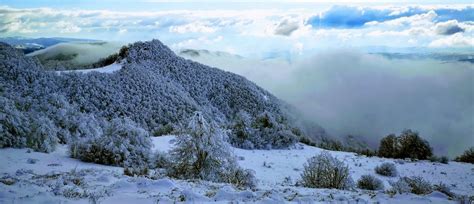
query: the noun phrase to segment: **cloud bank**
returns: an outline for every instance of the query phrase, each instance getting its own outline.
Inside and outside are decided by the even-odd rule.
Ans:
[[[306,6],[284,9],[239,9],[227,8],[212,10],[187,10],[129,11],[39,8],[21,9],[0,5],[0,31],[2,36],[16,36],[43,37],[47,36],[84,38],[130,42],[157,38],[176,49],[184,48],[222,50],[236,53],[245,56],[264,55],[271,52],[290,52],[307,53],[308,51],[342,47],[371,47],[376,46],[399,47],[435,47],[472,49],[471,44],[466,42],[474,41],[474,9],[472,5],[398,6],[366,6],[337,5],[329,7],[315,8]],[[217,43],[211,41],[216,38],[221,40]],[[457,34],[455,41],[450,37]],[[255,44],[261,45],[256,49]]]
[[[342,136],[349,134],[363,136],[369,139],[373,145],[377,145],[380,138],[391,133],[399,133],[407,127],[416,130],[435,147],[435,152],[441,154],[457,155],[469,147],[474,145],[472,138],[474,133],[474,96],[474,70],[472,64],[452,62],[446,63],[429,59],[411,60],[395,59],[391,60],[377,55],[372,55],[350,50],[336,50],[317,54],[308,59],[302,59],[290,64],[285,61],[275,60],[262,61],[221,55],[210,55],[202,54],[192,59],[230,71],[240,74],[269,90],[277,96],[293,104],[305,113],[308,118],[315,121],[328,130],[332,134]]]

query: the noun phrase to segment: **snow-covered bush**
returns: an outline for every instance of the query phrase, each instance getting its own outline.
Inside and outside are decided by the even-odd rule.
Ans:
[[[379,179],[372,175],[362,175],[360,179],[358,180],[357,185],[358,188],[368,190],[382,190],[384,187],[383,182]]]
[[[89,203],[98,203],[93,201],[97,201],[98,198],[106,196],[111,196],[108,190],[101,186],[93,185],[89,182],[91,176],[97,178],[98,174],[103,175],[103,172],[97,169],[82,169],[78,170],[74,169],[66,172],[51,172],[44,175],[36,175],[34,178],[39,180],[42,187],[49,187],[50,189],[46,190],[57,196],[63,196],[74,200],[81,199],[89,198]]]
[[[88,169],[77,171],[74,168],[73,170],[60,174],[54,175],[57,176],[56,181],[52,187],[53,187],[52,191],[54,195],[61,195],[67,198],[75,198],[75,199],[87,197],[87,192],[85,189],[87,183],[84,178],[87,174]]]
[[[431,156],[427,159],[430,160],[432,162],[437,162],[445,164],[448,164],[449,162],[449,158],[446,156],[444,156],[438,157],[434,155]]]
[[[58,129],[50,119],[36,112],[22,112],[17,109],[13,101],[4,97],[0,97],[0,147],[15,147],[17,148],[28,147],[41,152],[50,152],[54,150],[58,141],[57,138]]]
[[[472,147],[467,150],[461,155],[457,157],[456,157],[455,161],[462,162],[464,162],[474,164],[474,147]]]
[[[427,141],[421,138],[418,133],[408,129],[403,131],[398,137],[392,134],[386,137],[381,140],[378,153],[380,157],[397,158],[425,159],[427,159],[432,155],[432,149]]]
[[[393,182],[389,181],[392,187],[392,191],[398,193],[408,193],[408,192],[420,195],[430,194],[433,190],[433,189],[432,185],[421,177],[416,176],[414,177],[403,177],[398,180],[399,181]]]
[[[247,149],[253,149],[255,145],[251,141],[253,134],[254,131],[251,126],[252,122],[252,118],[251,117],[248,113],[244,111],[241,111],[237,113],[235,119],[234,117],[234,122],[231,128],[232,132],[232,133],[229,139],[231,144],[236,147]]]
[[[148,175],[149,173],[149,166],[140,161],[139,162],[133,161],[129,161],[124,168],[124,172],[123,170],[124,175],[131,176],[135,176]]]
[[[322,138],[322,140],[316,145],[319,147],[323,149],[335,151],[342,151],[344,150],[344,146],[341,141],[337,140],[335,140],[327,138]]]
[[[21,112],[17,110],[13,101],[6,98],[0,96],[0,146],[1,148],[10,147],[15,147],[17,148],[26,147],[26,136],[29,132],[28,124],[29,122],[26,116]]]
[[[249,114],[241,110],[236,116],[234,120],[234,123],[231,128],[232,132],[230,139],[231,144],[237,147],[248,149],[258,149],[285,148],[298,142],[298,137],[293,133],[293,129],[288,126],[283,118],[275,118],[274,115],[266,111],[258,115],[253,119]]]
[[[439,160],[441,162],[439,163],[448,164],[449,162],[449,158],[446,156],[441,156]]]
[[[433,191],[432,189],[432,185],[427,181],[422,178],[423,177],[415,176],[417,177],[412,177],[407,179],[407,180],[409,184],[412,189],[411,191],[412,193],[422,195],[431,193]]]
[[[400,194],[409,193],[411,192],[411,188],[409,184],[406,180],[402,178],[397,181],[389,181],[389,184],[393,187],[388,191],[394,194],[398,193]]]
[[[285,148],[298,142],[298,138],[285,123],[284,119],[276,117],[269,112],[266,111],[256,116],[255,120],[251,126],[256,129],[252,137],[258,138],[254,143],[255,148]]]
[[[322,152],[322,153],[309,159],[305,165],[303,172],[301,176],[302,180],[302,185],[306,187],[317,188],[329,188],[344,189],[348,189],[352,188],[351,183],[354,184],[349,174],[349,168],[343,162],[332,156],[326,152]]]
[[[380,165],[375,167],[375,172],[380,175],[392,177],[396,177],[398,174],[395,164],[387,162],[385,162]]]
[[[228,170],[224,175],[224,180],[226,183],[230,183],[234,185],[239,188],[255,188],[256,184],[255,172],[252,170],[248,169],[244,169],[240,167],[239,167]]]
[[[456,195],[455,193],[451,192],[451,190],[449,186],[443,183],[441,183],[433,185],[433,189],[434,191],[438,191],[450,197],[455,197]]]
[[[0,183],[1,183],[8,186],[13,185],[16,183],[17,183],[18,180],[15,178],[11,176],[6,175],[8,176],[4,176],[0,178]]]
[[[80,138],[70,144],[70,153],[73,158],[77,158],[83,161],[109,165],[113,165],[126,167],[127,174],[143,174],[147,172],[151,145],[151,141],[147,131],[139,127],[131,120],[124,118],[118,118],[111,121],[104,130],[103,135],[100,135],[93,137]]]
[[[191,118],[186,130],[183,130],[183,134],[178,135],[176,139],[175,147],[171,152],[173,163],[170,173],[173,176],[186,179],[195,178],[206,180],[215,180],[218,174],[224,170],[229,165],[234,162],[230,154],[229,148],[224,141],[225,135],[223,131],[210,124],[203,118],[202,113],[198,112]]]
[[[58,135],[61,143],[67,144],[80,138],[95,137],[103,134],[103,129],[108,125],[102,118],[98,118],[91,114],[82,113],[77,111],[69,111],[56,122],[60,128]]]
[[[430,156],[428,159],[430,162],[439,162],[439,158],[435,155]]]
[[[383,184],[382,180],[379,179],[372,175],[362,175],[358,181],[357,182],[357,187],[361,189],[370,190],[383,190],[384,187]]]
[[[168,123],[164,125],[159,125],[153,132],[153,136],[159,136],[172,134],[175,129],[175,127],[170,123]]]
[[[157,151],[159,152],[154,153],[154,155],[152,159],[152,164],[151,166],[155,168],[169,168],[171,165],[171,160],[169,155],[165,152]]]
[[[188,124],[187,129],[183,130],[183,134],[178,135],[176,139],[175,147],[171,152],[171,157],[173,162],[168,172],[169,176],[185,179],[199,179],[217,182],[232,182],[238,185],[254,183],[250,179],[254,178],[249,172],[241,170],[236,161],[235,157],[230,151],[230,147],[225,141],[227,135],[223,130],[216,127],[215,124],[209,123],[205,120],[201,112],[196,112]]]
[[[32,118],[31,124],[30,131],[27,136],[27,146],[37,151],[46,152],[51,152],[55,150],[55,147],[58,141],[57,136],[58,128],[52,123],[54,122],[43,116],[38,118]]]
[[[317,144],[307,137],[303,136],[304,137],[300,137],[299,143],[300,142],[309,146],[317,146]]]

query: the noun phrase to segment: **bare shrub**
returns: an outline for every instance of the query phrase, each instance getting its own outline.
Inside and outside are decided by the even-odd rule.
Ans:
[[[447,185],[443,183],[441,183],[433,185],[433,190],[438,191],[448,196],[453,198],[454,197],[456,196]]]
[[[152,159],[153,159],[153,164],[151,165],[155,168],[167,168],[171,166],[171,159],[169,155],[165,152],[163,152],[159,151],[155,153]]]
[[[384,187],[383,182],[379,179],[372,175],[364,175],[358,180],[357,184],[358,188],[368,190],[380,190],[384,189]]]
[[[392,177],[396,177],[398,174],[396,167],[393,163],[385,162],[375,168],[375,172],[380,175]]]
[[[467,150],[461,155],[456,158],[455,161],[462,162],[464,162],[474,164],[474,147],[472,147]]]
[[[233,169],[229,169],[231,170],[227,172],[222,176],[225,178],[225,182],[230,183],[234,185],[239,188],[255,188],[256,184],[256,181],[255,174],[253,170],[239,168],[235,168]]]
[[[433,189],[432,185],[421,177],[402,177],[396,182],[391,182],[392,188],[393,191],[399,193],[406,193],[410,192],[419,195],[423,195],[431,193]]]
[[[305,165],[302,175],[302,185],[306,187],[315,188],[326,188],[347,189],[352,188],[353,181],[350,177],[349,172],[349,168],[341,161],[333,157],[327,152],[324,152],[320,154],[309,159]]]

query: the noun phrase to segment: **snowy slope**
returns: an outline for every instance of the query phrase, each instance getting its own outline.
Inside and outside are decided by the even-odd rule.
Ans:
[[[98,201],[102,203],[168,203],[178,201],[193,203],[213,202],[224,203],[231,201],[266,203],[277,203],[350,202],[415,203],[455,203],[447,199],[445,195],[438,192],[425,196],[420,196],[411,194],[390,196],[380,191],[348,191],[329,189],[313,189],[294,186],[299,177],[303,165],[306,159],[324,150],[300,144],[295,148],[290,150],[251,150],[233,149],[234,153],[238,156],[240,165],[255,170],[258,181],[257,189],[253,191],[236,189],[230,185],[200,181],[187,181],[170,179],[157,173],[149,178],[123,176],[123,168],[86,163],[68,157],[65,146],[60,146],[56,151],[49,154],[27,151],[27,149],[0,149],[0,203],[89,203],[89,201]],[[426,162],[399,162],[391,159],[369,158],[351,153],[337,152],[329,152],[350,166],[352,179],[356,180],[363,174],[374,174],[373,167],[385,161],[394,162],[402,176],[408,176],[417,175],[429,180],[433,183],[442,182],[449,184],[454,192],[463,195],[474,195],[474,165],[454,162],[447,164],[441,164]],[[174,136],[153,137],[154,151],[167,151],[172,148]],[[377,176],[384,181],[386,189],[390,187],[388,183],[389,178]],[[284,182],[285,177],[290,177],[291,182]]]
[[[112,73],[121,69],[122,68],[122,64],[117,62],[106,66],[92,69],[83,69],[77,70],[59,71],[55,71],[58,73],[63,73],[76,72],[87,73],[91,72],[108,73]]]
[[[352,178],[356,181],[364,174],[372,174],[383,180],[386,189],[390,187],[388,180],[396,181],[398,177],[386,177],[375,174],[374,168],[384,162],[391,162],[395,164],[399,173],[399,177],[407,176],[420,176],[434,184],[444,183],[451,187],[454,193],[465,195],[474,195],[474,165],[465,163],[451,162],[449,164],[435,163],[427,161],[423,161],[411,162],[402,160],[373,157],[367,157],[353,153],[333,151],[327,151],[332,155],[343,161],[349,167]],[[326,150],[302,144],[298,144],[296,148],[287,150],[246,150],[237,148],[233,148],[234,154],[240,158],[239,163],[241,166],[254,170],[261,186],[269,187],[282,184],[286,177],[290,177],[292,181],[298,180],[302,172],[302,168],[307,159]],[[172,148],[172,136],[154,138],[155,149],[162,151],[166,151]]]

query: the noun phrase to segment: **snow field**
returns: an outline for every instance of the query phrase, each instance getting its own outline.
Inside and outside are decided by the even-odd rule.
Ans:
[[[295,186],[295,182],[300,179],[303,166],[307,159],[325,150],[302,144],[298,144],[295,148],[283,150],[246,150],[233,148],[234,154],[239,158],[238,162],[242,167],[254,170],[258,179],[257,190],[239,190],[228,184],[216,183],[197,180],[188,181],[172,179],[163,176],[158,172],[149,178],[123,176],[123,168],[82,162],[68,157],[67,146],[59,146],[57,150],[49,154],[30,151],[26,149],[14,149],[10,148],[0,149],[0,179],[0,203],[87,203],[91,202],[120,204],[125,203],[171,203],[175,202],[196,203],[227,203],[231,201],[236,201],[244,203],[317,203],[321,202],[364,203],[380,202],[389,203],[457,203],[449,199],[443,194],[436,191],[428,195],[422,196],[411,194],[398,194],[392,197],[381,191],[367,191],[358,189],[354,191],[349,191],[330,189],[314,189]],[[434,184],[442,182],[450,186],[453,192],[463,195],[474,195],[474,165],[452,162],[448,164],[433,163],[425,161],[412,162],[374,157],[369,158],[351,153],[329,151],[330,154],[345,162],[350,168],[351,177],[356,181],[364,174],[372,174],[383,180],[386,189],[390,188],[388,181],[398,179],[376,175],[374,171],[374,167],[384,162],[393,162],[396,166],[400,176],[421,176]],[[152,151],[169,151],[173,146],[174,136],[152,137],[153,145]]]

